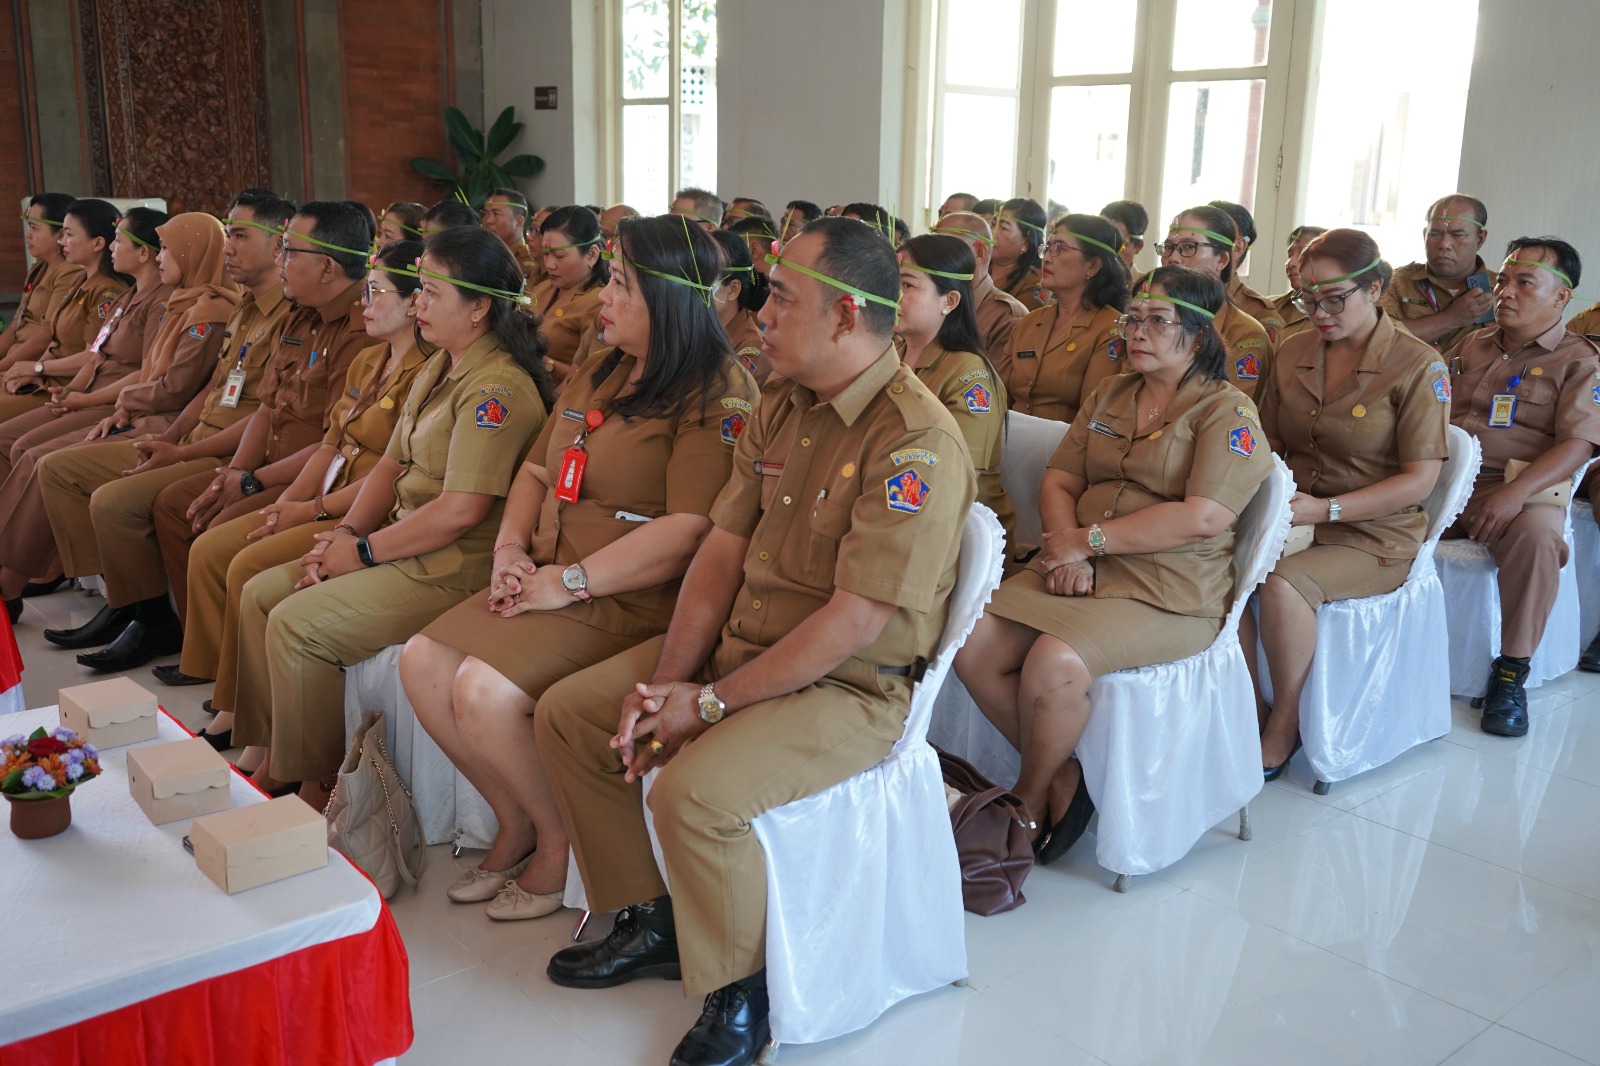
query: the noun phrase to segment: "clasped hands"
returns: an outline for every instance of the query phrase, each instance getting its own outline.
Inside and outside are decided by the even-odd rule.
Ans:
[[[624,699],[618,730],[608,744],[618,752],[625,767],[625,779],[630,783],[641,778],[651,770],[667,763],[686,745],[711,727],[699,715],[699,685],[681,682],[658,684],[636,683],[635,690]]]
[[[577,602],[561,582],[562,567],[555,565],[537,565],[519,546],[507,544],[495,552],[495,566],[491,574],[488,605],[490,610],[506,619],[531,611],[547,611],[558,610]]]
[[[1043,533],[1045,544],[1032,563],[1042,572],[1046,589],[1050,594],[1065,596],[1089,596],[1093,594],[1095,578],[1092,562],[1093,551],[1088,546],[1088,533],[1086,529],[1075,528]]]

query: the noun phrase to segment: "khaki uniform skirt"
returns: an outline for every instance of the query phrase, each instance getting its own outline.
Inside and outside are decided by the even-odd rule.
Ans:
[[[421,631],[423,635],[484,662],[536,700],[555,682],[605,660],[651,638],[649,634],[614,634],[587,624],[564,611],[532,611],[507,619],[489,610],[487,591],[477,594],[443,614]]]

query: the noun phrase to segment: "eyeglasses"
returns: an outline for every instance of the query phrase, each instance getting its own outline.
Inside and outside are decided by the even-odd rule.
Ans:
[[[1081,247],[1069,244],[1063,241],[1051,241],[1043,246],[1044,254],[1048,256],[1059,256],[1070,250],[1082,252]]]
[[[1297,291],[1291,300],[1292,304],[1303,313],[1309,315],[1319,308],[1326,314],[1336,315],[1342,312],[1349,297],[1362,289],[1359,285],[1349,289],[1342,293],[1332,294],[1319,298],[1304,290]]]
[[[1159,243],[1155,249],[1164,256],[1172,255],[1184,258],[1188,258],[1196,254],[1201,247],[1211,247],[1206,242],[1186,241]]]
[[[1125,314],[1116,319],[1116,323],[1123,337],[1129,337],[1134,330],[1148,330],[1148,334],[1154,338],[1162,338],[1174,327],[1182,328],[1178,321],[1153,316],[1144,318]]]
[[[376,286],[370,281],[364,284],[362,299],[364,304],[371,305],[379,294],[392,293],[400,294],[400,289],[380,288]]]
[[[286,259],[293,254],[309,254],[326,256],[333,259],[331,253],[315,249],[293,248],[288,243],[287,238],[280,240],[279,247],[280,255]]]

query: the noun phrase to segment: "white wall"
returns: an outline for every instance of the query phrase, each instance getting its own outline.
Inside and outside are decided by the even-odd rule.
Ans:
[[[1594,136],[1590,112],[1600,95],[1600,68],[1594,61],[1596,3],[1592,0],[1480,0],[1478,33],[1466,114],[1459,188],[1485,201],[1491,215],[1484,259],[1492,265],[1499,263],[1506,241],[1520,235],[1555,235],[1575,245],[1586,268],[1572,312],[1600,300],[1600,213],[1596,201],[1596,175],[1600,173],[1600,137]]]

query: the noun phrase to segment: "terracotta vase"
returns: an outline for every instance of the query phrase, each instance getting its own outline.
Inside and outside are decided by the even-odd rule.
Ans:
[[[71,822],[71,793],[59,797],[40,799],[25,799],[6,797],[10,804],[10,827],[13,834],[22,839],[41,839],[56,835],[67,829]]]

